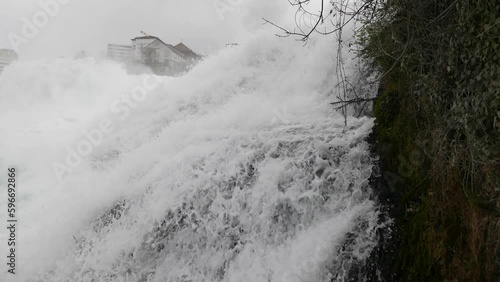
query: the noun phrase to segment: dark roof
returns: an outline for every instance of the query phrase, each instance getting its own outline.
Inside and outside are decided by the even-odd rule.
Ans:
[[[142,36],[140,37],[136,37],[132,39],[131,40],[133,41],[139,39],[159,39],[158,37],[154,36]]]
[[[182,42],[180,43],[176,45],[175,44],[175,48],[182,52],[194,52],[185,45]]]
[[[108,47],[112,46],[115,47],[119,47],[130,48],[131,50],[132,46],[128,45],[116,44],[108,44]]]
[[[180,55],[184,57],[186,55],[182,52],[181,52],[172,45],[170,44],[165,44],[169,47],[175,52]]]
[[[180,44],[175,45],[175,49],[176,49],[184,54],[184,55],[193,57],[197,58],[200,56],[194,52],[189,48],[181,42],[182,43],[178,43]]]

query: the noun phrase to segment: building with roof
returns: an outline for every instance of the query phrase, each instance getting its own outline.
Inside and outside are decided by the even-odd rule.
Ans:
[[[145,34],[145,36],[138,37],[131,39],[132,58],[135,63],[139,63],[151,67],[154,72],[158,74],[163,74],[172,75],[184,71],[197,60],[201,57],[198,55],[185,45],[181,43],[175,46],[166,43],[159,38],[158,37]]]
[[[147,36],[138,37],[131,39],[132,44],[131,44],[133,56],[134,61],[138,62],[142,61],[142,50],[154,41],[159,40],[161,41],[158,37],[152,36],[147,35]]]
[[[159,39],[155,40],[141,50],[142,56],[142,62],[146,65],[151,67],[155,73],[162,74],[173,74],[178,73],[184,70],[186,63],[186,59],[183,53],[178,50],[173,46],[165,43]]]
[[[13,62],[18,60],[18,55],[15,51],[7,49],[0,49],[0,71],[1,73],[4,69],[6,67],[9,65]]]
[[[186,70],[197,61],[202,58],[181,42],[175,46],[166,43],[156,36],[149,35],[143,32],[144,36],[136,37],[131,40],[131,45],[126,45],[108,44],[108,58],[117,61],[125,63],[129,66],[129,70],[134,69],[141,69],[141,66],[146,66],[152,69],[156,74],[169,75],[174,75],[182,72]]]

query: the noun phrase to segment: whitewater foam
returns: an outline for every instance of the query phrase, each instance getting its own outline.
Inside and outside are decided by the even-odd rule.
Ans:
[[[128,95],[147,75],[127,75],[123,69],[109,62],[57,60],[17,63],[7,68],[0,78],[2,146],[10,149],[0,160],[2,166],[16,166],[20,172],[19,281],[326,281],[346,279],[353,264],[363,262],[377,243],[378,213],[368,181],[374,164],[365,140],[373,125],[373,119],[349,117],[347,129],[341,116],[328,105],[334,98],[336,55],[330,52],[334,40],[324,39],[304,47],[260,33],[240,47],[224,50],[208,58],[184,77],[167,78],[123,118],[109,109],[113,100]],[[112,132],[60,183],[50,165],[54,161],[64,161],[67,146],[73,146],[83,139],[81,131],[96,128],[104,117],[113,121]],[[5,239],[6,231],[1,231],[0,238]]]

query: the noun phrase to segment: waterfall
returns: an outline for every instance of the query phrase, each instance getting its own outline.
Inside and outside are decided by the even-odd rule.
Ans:
[[[376,163],[365,140],[372,130],[373,119],[349,117],[345,128],[343,116],[333,110],[329,103],[335,99],[331,90],[335,85],[336,54],[331,51],[335,39],[322,38],[305,46],[260,33],[241,46],[227,49],[209,57],[184,76],[175,78],[150,75],[130,75],[116,64],[92,60],[44,60],[14,63],[0,75],[0,120],[3,148],[10,148],[0,160],[1,167],[14,166],[19,172],[19,242],[19,281],[47,282],[71,281],[345,281],[356,266],[363,264],[377,243],[377,231],[384,226],[369,180]],[[8,234],[2,229],[0,236],[2,243]]]

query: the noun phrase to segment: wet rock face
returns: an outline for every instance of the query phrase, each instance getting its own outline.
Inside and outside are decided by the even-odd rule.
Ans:
[[[127,202],[126,200],[122,200],[117,202],[113,206],[102,215],[93,222],[93,228],[96,233],[100,232],[103,228],[107,227],[115,221],[120,219],[123,213],[127,212]]]

